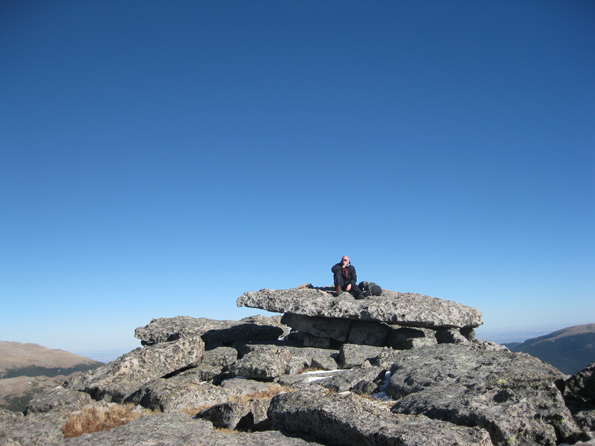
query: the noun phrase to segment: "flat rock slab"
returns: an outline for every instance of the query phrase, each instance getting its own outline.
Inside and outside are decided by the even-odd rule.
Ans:
[[[281,316],[267,317],[257,315],[236,321],[226,320],[216,320],[205,318],[195,318],[187,316],[180,316],[172,318],[163,318],[153,319],[148,325],[135,329],[135,337],[141,340],[142,345],[151,345],[163,342],[168,342],[183,338],[200,336],[207,345],[220,344],[230,344],[237,341],[268,341],[275,340],[289,332],[280,322]]]
[[[296,289],[248,291],[237,299],[237,305],[261,309],[279,313],[289,313],[317,317],[383,322],[395,325],[433,328],[452,328],[475,327],[482,325],[482,316],[479,310],[454,302],[414,293],[402,293],[384,290],[382,296],[357,300],[348,293],[344,293],[337,297],[321,289],[305,288]]]
[[[194,417],[208,420],[216,427],[245,431],[265,430],[268,426],[268,422],[267,411],[270,403],[270,399],[253,399],[246,401],[239,401],[222,403],[203,410]]]
[[[234,395],[233,391],[208,383],[195,382],[189,375],[183,376],[178,375],[172,378],[168,379],[159,378],[144,385],[130,397],[125,401],[135,404],[139,404],[152,410],[164,412],[170,412],[179,411],[185,409],[196,409],[197,411],[206,406],[223,403],[227,401]]]
[[[330,394],[326,395],[322,393],[298,391],[292,393],[276,395],[271,401],[268,412],[268,416],[273,429],[305,435],[312,435],[321,441],[348,446],[374,445],[393,446],[439,446],[492,445],[488,434],[484,429],[463,427],[441,421],[432,420],[426,417],[405,415],[395,416],[386,409],[378,406],[371,400],[353,395]]]
[[[89,393],[93,399],[120,402],[125,400],[146,383],[153,380],[190,367],[197,366],[203,358],[205,344],[199,336],[195,338],[185,338],[171,342],[167,342],[136,349],[105,365],[68,380],[64,386],[70,389]]]
[[[91,403],[92,401],[91,397],[87,393],[75,391],[71,389],[67,389],[61,386],[56,387],[35,396],[27,405],[26,414],[29,415],[33,413],[42,413],[47,412],[61,406],[68,406],[69,409],[74,410]]]

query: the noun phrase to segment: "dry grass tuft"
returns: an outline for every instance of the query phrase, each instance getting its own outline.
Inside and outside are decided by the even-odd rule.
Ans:
[[[375,406],[384,409],[390,410],[396,403],[396,401],[392,400],[380,399],[375,397],[371,394],[359,394],[358,397],[372,401]]]
[[[240,431],[222,427],[214,427],[214,430],[218,432],[229,434],[235,434],[240,433]]]
[[[270,399],[276,395],[284,391],[287,392],[291,390],[288,387],[275,383],[268,385],[268,389],[256,392],[249,394],[236,396],[231,398],[229,402],[244,402],[252,399],[256,399],[261,400]]]
[[[82,410],[72,413],[66,423],[62,428],[65,438],[77,437],[85,433],[90,433],[108,430],[153,413],[154,412],[146,410],[142,411],[133,411],[134,404],[123,405],[112,403],[104,406],[83,408]]]
[[[205,404],[200,406],[192,407],[187,407],[179,410],[178,412],[185,413],[193,417],[201,411],[205,409],[207,409],[213,406],[213,404]]]

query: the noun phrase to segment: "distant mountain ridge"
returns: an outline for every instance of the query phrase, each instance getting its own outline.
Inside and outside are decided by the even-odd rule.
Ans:
[[[68,376],[76,372],[84,372],[99,367],[102,363],[85,357],[61,350],[47,348],[37,344],[0,341],[0,407],[15,411],[22,411],[32,397],[36,394],[61,383]]]
[[[525,342],[515,347],[509,349],[514,352],[524,352],[536,357],[552,365],[561,371],[566,374],[575,374],[595,361],[595,324],[584,324],[565,328],[546,335],[526,340]]]
[[[37,344],[2,341],[0,341],[0,379],[26,375],[27,376],[54,376],[68,374],[78,371],[86,371],[101,365],[101,363],[88,358],[65,351],[56,349],[50,349]]]

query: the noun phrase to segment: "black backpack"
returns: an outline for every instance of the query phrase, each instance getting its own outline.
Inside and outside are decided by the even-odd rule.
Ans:
[[[379,296],[382,294],[382,290],[380,286],[379,286],[375,283],[371,282],[364,281],[360,282],[359,287],[362,292],[364,297],[367,297],[371,295],[375,296]]]

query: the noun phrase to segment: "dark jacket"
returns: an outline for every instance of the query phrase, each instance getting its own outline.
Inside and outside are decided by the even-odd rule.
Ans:
[[[331,270],[334,273],[341,271],[345,284],[350,283],[353,287],[357,282],[357,277],[355,268],[351,264],[347,266],[347,277],[345,271],[341,263],[338,263],[332,267]]]

